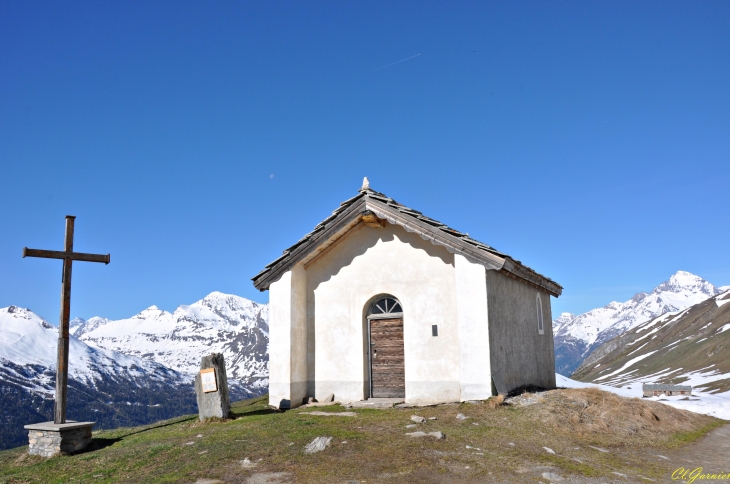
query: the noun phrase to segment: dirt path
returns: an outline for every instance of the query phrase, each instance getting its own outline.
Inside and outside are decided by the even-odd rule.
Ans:
[[[710,473],[730,472],[730,423],[711,432],[697,442],[671,455],[672,462],[678,467],[683,467],[686,469],[694,469],[698,467],[703,467],[703,472]]]

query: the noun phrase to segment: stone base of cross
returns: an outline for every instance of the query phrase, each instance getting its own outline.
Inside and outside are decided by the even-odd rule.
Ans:
[[[53,422],[46,422],[24,426],[25,429],[29,431],[29,454],[38,455],[45,457],[52,457],[61,454],[77,452],[87,447],[92,442],[92,427],[97,422],[79,422],[69,421],[62,424],[56,424]]]

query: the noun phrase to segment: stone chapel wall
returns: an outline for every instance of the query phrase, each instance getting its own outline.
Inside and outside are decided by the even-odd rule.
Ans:
[[[508,391],[524,385],[532,385],[544,388],[555,388],[555,368],[550,295],[541,291],[541,298],[543,314],[544,334],[539,334],[537,319],[537,289],[503,275],[494,270],[487,270],[487,284],[491,362],[492,372],[495,382],[500,379]]]

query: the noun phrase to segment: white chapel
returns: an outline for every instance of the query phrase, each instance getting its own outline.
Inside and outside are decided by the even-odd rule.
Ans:
[[[341,204],[339,208],[252,279],[259,291],[270,290],[270,383],[269,392],[270,404],[279,408],[294,408],[310,397],[321,399],[333,393],[336,401],[349,402],[381,398],[396,398],[408,403],[437,403],[484,399],[525,386],[555,388],[554,355],[550,296],[559,297],[563,287],[509,256],[371,189],[366,178],[357,195]]]

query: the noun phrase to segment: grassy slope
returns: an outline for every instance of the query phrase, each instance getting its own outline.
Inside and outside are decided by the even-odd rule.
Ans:
[[[648,405],[637,399],[625,400],[649,415],[651,423],[622,435],[600,429],[616,423],[604,419],[607,398],[604,392],[587,393],[573,390],[557,390],[539,398],[552,402],[526,406],[512,405],[493,408],[488,402],[412,409],[355,409],[356,417],[328,417],[305,415],[304,411],[340,412],[343,408],[336,406],[294,410],[282,413],[267,409],[265,397],[234,403],[235,420],[199,423],[194,415],[142,427],[102,431],[94,434],[96,449],[82,454],[46,459],[29,456],[23,448],[0,452],[0,482],[195,482],[197,478],[220,479],[225,482],[243,482],[254,473],[287,472],[295,482],[322,482],[322,475],[336,482],[352,479],[398,482],[515,482],[537,482],[542,471],[614,479],[612,472],[664,479],[673,468],[672,464],[651,454],[670,452],[723,422],[710,417],[689,414],[655,403]],[[334,436],[330,449],[310,455],[303,453],[304,446],[317,436]],[[411,438],[403,435],[413,430],[444,431],[447,439]],[[405,429],[412,414],[438,418],[412,429]],[[682,427],[663,428],[658,419],[672,421],[671,416],[681,416]],[[254,469],[244,469],[240,462],[244,457],[258,463]],[[462,422],[455,417],[458,411],[472,417]],[[609,448],[610,454],[591,449],[588,445]],[[542,446],[553,448],[555,455],[547,453]],[[626,411],[619,410],[616,418],[623,419]],[[467,445],[482,449],[467,449]]]
[[[718,334],[718,329],[730,322],[730,303],[718,307],[713,297],[694,306],[678,317],[668,318],[667,323],[656,333],[632,344],[608,354],[585,368],[575,373],[571,378],[586,382],[594,381],[602,375],[606,375],[619,369],[630,360],[647,353],[655,351],[652,355],[628,367],[620,374],[598,383],[621,384],[629,379],[655,374],[673,368],[675,372],[656,379],[656,383],[670,383],[681,384],[682,380],[672,376],[710,368],[722,374],[730,374],[730,330]],[[730,391],[730,379],[725,378],[702,386],[702,390],[714,392]],[[656,328],[641,331],[643,325],[623,334],[624,339],[634,334],[639,338]]]

